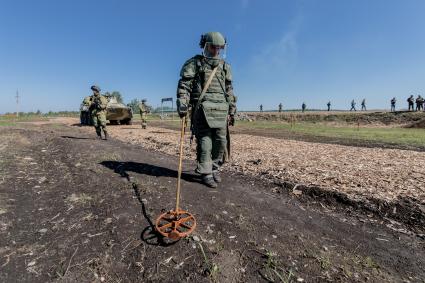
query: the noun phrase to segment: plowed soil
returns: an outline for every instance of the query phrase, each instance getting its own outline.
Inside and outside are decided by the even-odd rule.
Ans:
[[[57,120],[49,124],[25,124],[15,127],[0,127],[0,282],[210,282],[425,282],[425,244],[419,229],[372,212],[360,206],[356,207],[321,196],[310,197],[293,188],[287,189],[248,173],[223,173],[223,183],[216,189],[206,188],[199,183],[199,176],[193,173],[194,163],[188,159],[184,163],[182,207],[194,214],[197,220],[197,228],[192,236],[173,243],[160,238],[152,229],[152,223],[161,212],[173,208],[175,195],[177,156],[150,150],[142,144],[130,144],[114,138],[107,141],[94,139],[94,129],[69,125]]]

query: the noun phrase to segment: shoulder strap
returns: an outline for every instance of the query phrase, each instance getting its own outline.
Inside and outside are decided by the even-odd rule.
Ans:
[[[193,117],[197,117],[195,116],[200,106],[200,103],[204,97],[208,88],[212,81],[213,77],[214,77],[219,65],[213,69],[211,74],[208,79],[200,95],[194,110],[192,118]]]

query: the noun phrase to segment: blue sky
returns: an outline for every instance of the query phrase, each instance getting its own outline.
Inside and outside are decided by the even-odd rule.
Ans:
[[[31,1],[14,0],[6,1],[0,0],[0,113],[16,111],[15,96],[17,88],[21,96],[21,111],[77,110],[84,96],[90,94],[90,85],[97,84],[105,91],[120,91],[127,103],[134,98],[147,98],[150,105],[159,106],[161,97],[174,97],[180,69],[185,60],[200,52],[198,45],[200,35],[207,31],[221,31],[228,39],[227,61],[232,65],[235,92],[240,110],[257,110],[260,103],[267,109],[275,109],[281,101],[285,108],[299,108],[303,101],[311,108],[325,108],[327,101],[331,99],[334,108],[347,109],[352,98],[359,101],[365,97],[369,108],[389,108],[389,100],[394,96],[398,98],[398,107],[405,107],[407,95],[425,94],[425,0],[323,0],[273,1],[269,0],[161,1],[76,0],[72,1],[45,0]]]

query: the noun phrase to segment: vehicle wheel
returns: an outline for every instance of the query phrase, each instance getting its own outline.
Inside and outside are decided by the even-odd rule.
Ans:
[[[122,121],[121,119],[120,124],[125,125],[132,125],[132,123],[131,119],[125,119],[123,120]]]

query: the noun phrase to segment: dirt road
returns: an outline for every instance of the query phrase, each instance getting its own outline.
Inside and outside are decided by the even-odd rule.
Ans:
[[[425,282],[425,250],[424,239],[406,228],[394,229],[397,223],[339,203],[330,205],[320,200],[274,190],[273,185],[247,175],[224,174],[223,182],[218,189],[210,189],[198,184],[199,178],[193,173],[194,163],[188,162],[184,164],[182,207],[195,215],[198,225],[193,236],[175,243],[164,242],[151,232],[152,221],[163,211],[174,207],[177,157],[149,151],[140,146],[127,144],[117,140],[101,141],[93,139],[94,135],[85,128],[54,123],[50,124],[0,128],[0,282],[7,282],[139,282],[342,282]]]

